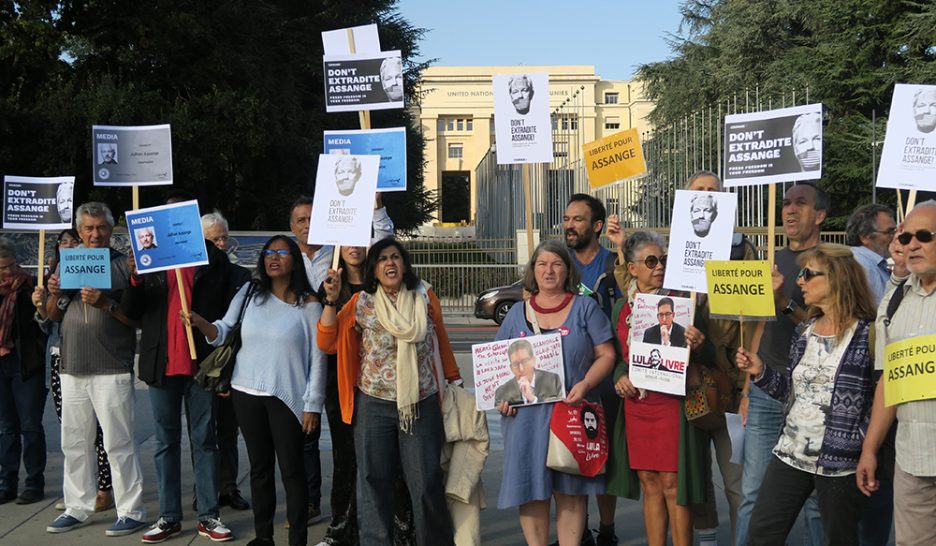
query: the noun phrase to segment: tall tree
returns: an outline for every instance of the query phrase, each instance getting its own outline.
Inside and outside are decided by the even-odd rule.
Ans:
[[[22,174],[75,174],[78,179],[76,199],[94,198],[108,201],[118,211],[129,207],[130,192],[91,188],[90,124],[137,124],[172,123],[175,186],[197,195],[204,210],[221,209],[236,229],[286,229],[288,205],[299,195],[312,193],[323,129],[358,128],[357,115],[325,115],[320,31],[375,22],[379,25],[382,49],[401,49],[405,60],[416,56],[422,30],[412,26],[395,11],[396,0],[363,0],[356,2],[261,0],[164,0],[142,3],[113,0],[67,0],[0,3],[0,85],[0,172]],[[418,130],[408,132],[408,192],[385,197],[391,214],[400,230],[411,231],[430,219],[435,207],[435,196],[422,186],[422,143]],[[374,126],[412,126],[406,111],[375,112]],[[422,65],[405,61],[407,89],[411,90]],[[143,189],[144,205],[161,202],[162,191]],[[408,102],[418,98],[409,91]]]
[[[801,105],[807,88],[810,102],[823,102],[827,115],[822,186],[834,195],[835,208],[831,226],[841,227],[854,206],[870,200],[872,165],[872,117],[878,118],[877,139],[882,137],[894,83],[933,83],[936,79],[936,2],[872,0],[686,0],[681,7],[683,19],[679,32],[671,36],[673,59],[641,66],[639,74],[646,82],[649,97],[656,102],[653,121],[664,126],[708,105],[729,100],[735,95],[756,90],[778,107],[784,94],[788,105],[795,89]]]

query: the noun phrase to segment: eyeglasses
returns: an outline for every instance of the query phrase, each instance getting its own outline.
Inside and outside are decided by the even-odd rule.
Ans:
[[[909,244],[914,237],[921,243],[927,243],[931,242],[936,234],[932,231],[926,230],[919,230],[915,233],[909,232],[904,232],[898,235],[897,239],[900,244],[905,245]]]
[[[209,239],[212,243],[216,244],[221,243],[226,243],[230,238],[230,237],[226,235],[222,235],[214,238]]]
[[[509,364],[511,369],[516,369],[522,366],[526,367],[533,361],[532,357],[528,357]]]
[[[266,249],[262,252],[265,257],[269,257],[274,255],[274,254],[284,258],[290,255],[290,251],[286,249],[272,250],[274,249]]]
[[[672,312],[662,312],[664,313],[659,313],[657,314],[658,318],[668,318],[673,316],[675,314]]]
[[[797,275],[797,279],[802,279],[807,283],[811,281],[815,277],[821,276],[825,276],[827,273],[820,271],[816,271],[803,267]]]
[[[651,256],[647,256],[643,262],[647,268],[652,270],[656,268],[658,264],[662,264],[665,269],[667,262],[667,254],[659,257],[652,255]]]

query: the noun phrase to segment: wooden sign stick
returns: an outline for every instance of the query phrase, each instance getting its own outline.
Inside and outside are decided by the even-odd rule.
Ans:
[[[526,235],[528,250],[528,260],[532,259],[534,248],[533,225],[532,202],[531,176],[530,171],[530,164],[523,164],[522,171],[522,176],[525,206],[525,215]]]
[[[45,230],[40,228],[39,233],[38,263],[37,280],[37,284],[41,289],[44,285],[45,259]]]
[[[182,310],[185,315],[189,314],[188,304],[185,292],[181,270],[180,268],[176,268],[175,270],[176,279]],[[190,321],[184,321],[186,332],[187,341],[189,346],[191,360],[197,360],[197,356],[192,327]]]

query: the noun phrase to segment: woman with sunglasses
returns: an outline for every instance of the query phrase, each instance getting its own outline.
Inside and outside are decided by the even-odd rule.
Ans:
[[[615,391],[624,398],[623,417],[618,418],[612,438],[615,447],[612,451],[614,458],[608,478],[608,494],[636,499],[643,493],[643,512],[648,544],[652,546],[663,546],[666,542],[668,520],[674,546],[690,546],[692,542],[692,519],[691,506],[705,501],[708,457],[707,453],[708,435],[687,422],[684,411],[684,397],[635,389],[628,376],[631,314],[637,294],[681,295],[662,288],[666,262],[663,239],[655,233],[639,231],[627,238],[622,247],[627,275],[623,290],[625,297],[618,301],[611,314],[621,357],[615,370]],[[684,330],[692,361],[700,357],[710,363],[713,357],[711,344],[706,342],[703,314],[697,312],[695,323]]]
[[[821,244],[799,255],[798,264],[802,267],[796,281],[803,293],[807,314],[799,335],[793,342],[786,372],[780,372],[764,364],[757,354],[740,348],[735,361],[741,371],[749,374],[757,386],[774,398],[785,403],[785,421],[753,510],[749,531],[749,545],[783,545],[807,497],[816,491],[825,535],[832,546],[858,544],[858,523],[862,514],[863,496],[856,486],[854,477],[870,415],[874,392],[873,365],[869,349],[869,333],[876,315],[865,274],[849,247],[833,244]]]
[[[242,287],[232,300],[224,317],[211,324],[193,311],[187,317],[213,346],[221,345],[237,324],[244,299],[249,298],[240,325],[241,346],[237,353],[231,380],[231,395],[236,415],[247,447],[250,464],[250,478],[256,538],[247,544],[253,546],[272,545],[276,502],[274,463],[278,462],[286,498],[286,509],[289,526],[288,545],[303,545],[307,543],[308,496],[303,459],[304,434],[312,433],[318,426],[324,398],[326,358],[316,345],[316,325],[322,311],[306,275],[299,246],[290,238],[277,234],[264,245],[254,280]]]
[[[537,246],[525,270],[522,284],[531,295],[527,304],[513,306],[500,327],[495,339],[502,340],[557,332],[561,334],[566,394],[565,403],[576,405],[585,400],[599,402],[598,386],[610,373],[614,364],[613,336],[608,319],[594,299],[578,295],[580,276],[577,268],[573,266],[567,246],[557,240],[547,240]],[[555,498],[558,543],[563,546],[577,546],[581,543],[585,524],[587,496],[605,493],[605,475],[590,478],[553,471],[546,466],[553,403],[513,407],[503,400],[497,408],[503,416],[504,457],[503,478],[498,499],[498,509],[518,506],[522,531],[528,546],[546,546],[549,534],[550,497]]]

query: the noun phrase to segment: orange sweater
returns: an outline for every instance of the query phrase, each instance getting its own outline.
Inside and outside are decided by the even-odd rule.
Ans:
[[[351,425],[354,408],[354,394],[360,370],[361,333],[355,328],[355,310],[360,292],[356,294],[338,311],[336,324],[332,326],[324,326],[320,321],[317,326],[317,342],[319,349],[327,353],[338,355],[338,386],[339,400],[343,422]],[[451,344],[443,323],[440,303],[433,291],[429,288],[428,293],[430,317],[433,321],[438,341],[444,375],[447,380],[455,380],[460,378],[460,373],[452,351]],[[445,388],[440,384],[440,392]]]

